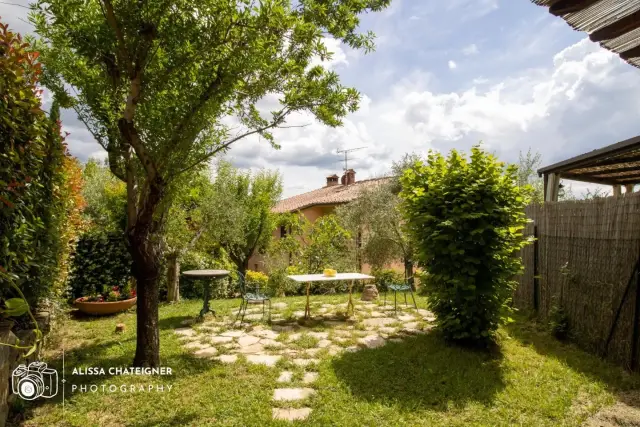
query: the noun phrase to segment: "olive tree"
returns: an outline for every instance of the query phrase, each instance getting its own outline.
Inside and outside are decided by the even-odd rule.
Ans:
[[[111,171],[127,185],[127,234],[137,286],[137,340],[134,364],[138,366],[159,366],[158,297],[158,280],[161,255],[161,231],[168,209],[163,208],[171,183],[180,176],[227,149],[238,140],[255,134],[277,147],[271,130],[284,126],[289,115],[298,112],[311,112],[321,123],[338,127],[346,113],[357,110],[359,95],[355,89],[342,86],[337,74],[311,62],[316,58],[325,59],[329,56],[323,38],[333,37],[356,49],[371,50],[373,35],[357,33],[360,13],[383,10],[392,0],[345,0],[328,2],[324,0],[201,0],[196,2],[180,0],[37,0],[30,18],[40,38],[37,46],[45,69],[43,80],[65,107],[73,107],[94,137],[107,150]],[[259,107],[267,94],[279,105],[266,113]]]

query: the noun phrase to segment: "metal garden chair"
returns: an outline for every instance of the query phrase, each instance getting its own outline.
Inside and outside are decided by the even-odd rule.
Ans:
[[[245,277],[242,273],[238,271],[238,279],[241,295],[241,304],[234,323],[236,322],[242,313],[241,322],[242,324],[246,311],[249,304],[258,304],[262,303],[263,313],[263,319],[265,315],[266,302],[268,304],[268,320],[271,321],[271,301],[269,297],[261,291],[259,285],[256,285],[253,290],[248,288]]]
[[[390,290],[394,292],[394,310],[397,315],[397,293],[401,291],[404,295],[405,306],[408,306],[407,297],[407,292],[409,292],[413,301],[414,306],[417,310],[417,305],[411,285],[405,279],[405,283],[401,284],[386,284],[386,288],[384,301],[384,305],[386,306],[387,294]]]

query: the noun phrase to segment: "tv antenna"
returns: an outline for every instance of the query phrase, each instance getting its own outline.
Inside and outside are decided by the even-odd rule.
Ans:
[[[344,153],[344,171],[347,171],[348,169],[348,153],[362,149],[366,148],[368,147],[364,146],[362,147],[354,148],[350,149],[340,150],[337,151],[338,154]]]

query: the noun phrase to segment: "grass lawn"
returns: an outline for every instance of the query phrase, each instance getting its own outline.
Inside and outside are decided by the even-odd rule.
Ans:
[[[313,408],[309,418],[300,424],[315,426],[349,426],[518,425],[538,426],[579,425],[596,411],[615,402],[617,394],[639,388],[640,378],[550,337],[522,318],[517,323],[501,330],[500,351],[492,355],[448,346],[433,331],[376,348],[319,357],[318,378],[314,385],[317,393],[306,400],[303,405]],[[223,364],[216,360],[195,358],[172,331],[199,311],[202,301],[186,301],[178,304],[162,306],[160,310],[161,365],[172,368],[174,375],[170,377],[90,376],[71,376],[72,368],[129,366],[135,350],[135,312],[106,318],[69,318],[59,324],[46,355],[46,362],[62,372],[62,346],[65,350],[66,398],[63,407],[61,395],[49,400],[41,399],[20,409],[24,426],[246,426],[292,425],[288,422],[272,420],[273,395],[279,373],[285,368],[293,372],[293,386],[300,386],[302,375],[308,367],[292,366],[282,359],[275,367],[249,364],[241,357],[238,363]],[[150,384],[165,384],[165,392],[108,392],[109,385]],[[212,302],[219,315],[230,314],[240,303],[236,300]],[[107,392],[71,393],[69,388],[73,385],[106,385]],[[346,296],[313,296],[311,300],[326,303],[345,303]],[[290,309],[303,309],[303,297],[288,297],[273,302],[288,302]],[[318,340],[303,334],[294,345],[305,349],[316,345]],[[116,323],[125,323],[126,331],[122,334],[114,334]],[[424,307],[426,302],[420,297],[418,305]],[[330,331],[330,327],[318,326],[321,330]],[[300,407],[299,402],[288,407]]]

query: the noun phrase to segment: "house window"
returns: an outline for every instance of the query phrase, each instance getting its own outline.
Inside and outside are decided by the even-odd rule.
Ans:
[[[281,226],[280,229],[280,237],[283,238],[287,235],[287,231],[286,226]]]

